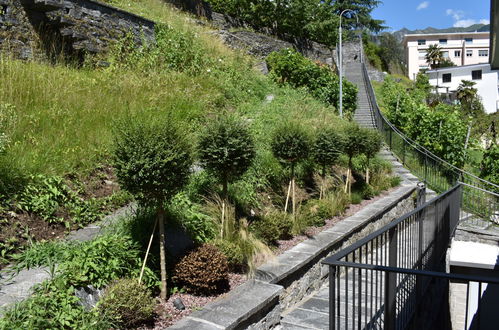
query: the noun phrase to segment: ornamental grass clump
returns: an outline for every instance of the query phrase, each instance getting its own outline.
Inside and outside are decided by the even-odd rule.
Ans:
[[[291,192],[292,206],[292,213],[294,217],[296,213],[295,182],[295,171],[296,165],[305,160],[309,156],[310,148],[310,137],[304,126],[295,122],[286,122],[279,126],[274,132],[271,143],[272,152],[279,161],[287,167],[290,167],[291,175],[290,181],[288,186],[288,190],[285,203],[285,213],[287,210],[289,198]]]
[[[156,221],[153,231],[153,235],[157,224],[159,224],[160,255],[161,273],[161,298],[166,299],[167,290],[166,285],[166,267],[164,223],[165,211],[164,205],[187,183],[192,163],[190,147],[174,121],[168,120],[145,121],[138,118],[129,117],[116,124],[114,143],[114,167],[121,187],[133,194],[141,204],[150,206],[156,209]]]

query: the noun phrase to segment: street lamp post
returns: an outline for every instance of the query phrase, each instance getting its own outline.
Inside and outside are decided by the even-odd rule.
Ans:
[[[343,97],[342,88],[343,90],[342,83],[343,70],[342,55],[342,26],[341,22],[343,14],[347,12],[354,14],[357,20],[357,26],[358,24],[358,17],[355,12],[349,9],[344,9],[340,14],[339,35],[339,113],[340,117],[343,117]]]

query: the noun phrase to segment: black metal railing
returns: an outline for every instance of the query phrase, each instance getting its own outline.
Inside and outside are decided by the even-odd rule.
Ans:
[[[490,284],[499,284],[499,278],[493,278],[452,274],[446,273],[446,254],[451,239],[459,221],[463,184],[458,184],[447,191],[350,246],[332,256],[325,259],[323,263],[329,266],[329,329],[450,329],[449,284],[457,282],[466,285],[465,311],[462,315],[463,328],[467,330],[472,322],[479,329],[482,311],[483,288]]]
[[[458,182],[466,184],[463,193],[465,195],[463,207],[469,212],[482,217],[481,220],[491,221],[499,225],[499,214],[498,201],[499,185],[480,178],[451,164],[437,156],[405,135],[400,130],[387,120],[379,108],[373,88],[364,62],[362,63],[363,73],[366,85],[368,98],[373,112],[374,120],[377,128],[384,138],[386,143],[390,149],[403,165],[426,184],[430,188],[440,193],[447,190]],[[482,205],[487,205],[488,213],[480,212],[479,214],[475,213],[477,204]],[[477,216],[473,219],[477,220]]]

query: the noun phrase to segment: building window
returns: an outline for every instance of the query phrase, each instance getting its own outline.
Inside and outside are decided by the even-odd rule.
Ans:
[[[426,40],[425,39],[422,39],[418,40],[418,45],[426,45]]]
[[[447,39],[439,39],[439,44],[444,45],[448,44],[447,43]]]
[[[488,57],[488,50],[479,50],[478,53],[479,56],[482,57]]]
[[[449,52],[447,51],[443,51],[442,54],[443,58],[448,59],[449,57]]]
[[[426,51],[419,51],[418,54],[419,54],[418,56],[419,60],[426,60]]]
[[[455,52],[454,50],[454,57],[461,57],[461,51],[460,50],[456,50]]]
[[[466,50],[466,57],[472,57],[473,55],[473,50]]]
[[[442,82],[445,83],[450,83],[451,81],[451,73],[445,73],[447,74],[443,74],[442,77]]]
[[[464,38],[466,44],[472,44],[473,42],[473,38]]]
[[[472,80],[481,80],[482,78],[482,70],[473,70],[472,73]]]

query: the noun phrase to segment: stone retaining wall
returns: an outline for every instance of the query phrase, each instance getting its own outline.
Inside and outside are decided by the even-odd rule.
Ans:
[[[193,313],[176,324],[170,329],[191,329],[195,328],[210,329],[249,329],[256,330],[273,328],[279,324],[282,312],[301,301],[305,297],[325,284],[328,278],[328,268],[320,263],[324,258],[337,252],[385,225],[391,221],[414,209],[415,201],[413,194],[416,189],[415,185],[404,185],[383,198],[369,205],[354,215],[343,220],[331,228],[323,231],[314,237],[301,243],[277,257],[275,261],[261,266],[257,270],[255,278],[245,283],[232,292],[224,299],[209,304],[199,311]]]
[[[85,53],[99,53],[107,51],[112,43],[122,38],[129,33],[137,44],[153,42],[155,23],[151,21],[100,2],[89,0],[0,0],[0,48],[7,49],[17,58],[26,59],[40,56],[53,57],[63,54],[81,59]]]

